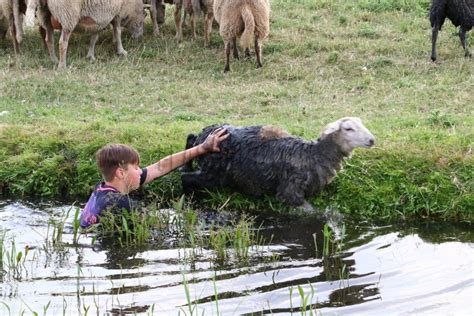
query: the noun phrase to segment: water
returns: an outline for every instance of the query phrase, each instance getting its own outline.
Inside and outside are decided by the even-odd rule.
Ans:
[[[178,247],[172,236],[153,242],[140,249],[114,247],[105,243],[92,244],[94,236],[80,236],[79,246],[68,246],[61,250],[45,247],[46,236],[53,231],[48,226],[50,219],[63,217],[73,206],[49,207],[2,201],[0,205],[0,231],[5,234],[0,306],[0,315],[19,315],[23,312],[51,315],[102,315],[106,314],[181,315],[256,315],[264,314],[297,315],[323,314],[328,315],[474,315],[474,235],[472,227],[453,226],[448,224],[413,225],[406,227],[396,225],[376,226],[366,223],[345,222],[346,234],[341,253],[326,259],[320,258],[323,247],[323,224],[311,217],[281,221],[266,221],[259,234],[268,241],[262,246],[252,248],[249,263],[244,263],[234,260],[221,264],[215,263],[215,254],[210,250],[198,250],[194,260],[189,260],[192,250]],[[25,254],[25,246],[30,247],[26,260],[20,259],[20,268],[15,272],[8,267],[8,257],[12,252]],[[72,229],[70,219],[64,230],[63,241],[72,243]],[[317,255],[313,236],[315,232],[318,249]]]

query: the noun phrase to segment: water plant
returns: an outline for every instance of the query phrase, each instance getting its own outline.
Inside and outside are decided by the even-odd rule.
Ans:
[[[197,255],[196,251],[198,248],[202,250],[205,245],[204,236],[204,223],[198,220],[198,212],[192,209],[191,205],[187,203],[184,195],[182,195],[178,201],[173,204],[173,208],[175,211],[175,215],[172,220],[170,224],[174,226],[180,233],[182,237],[180,240],[183,247],[191,247],[191,256],[194,257]]]
[[[100,236],[116,237],[121,246],[143,246],[152,236],[152,230],[162,227],[162,224],[159,213],[155,211],[146,211],[135,209],[129,211],[124,208],[121,212],[105,211],[102,215],[101,220],[98,226],[89,230],[90,231],[96,231]]]
[[[185,292],[188,310],[189,312],[189,316],[190,316],[194,315],[194,311],[198,312],[197,311],[197,302],[196,300],[194,301],[195,303],[192,302],[189,288],[189,284],[185,276],[184,272],[182,272],[183,284]],[[182,309],[185,315],[187,315],[186,311]]]
[[[217,289],[216,282],[216,274],[214,273],[212,281],[213,281],[214,299],[216,307],[216,313],[218,316],[220,315],[219,310],[219,301]]]
[[[315,291],[313,285],[310,283],[308,283],[310,287],[310,291],[307,295],[301,285],[297,285],[297,289],[300,296],[301,305],[300,306],[300,311],[302,316],[306,316],[307,315],[307,311],[309,308],[309,315],[312,316],[313,314],[313,306],[312,301],[314,297]],[[290,294],[291,296],[291,291]]]
[[[79,218],[81,210],[80,209],[76,207],[75,210],[73,221],[73,243],[77,245],[78,241],[80,234],[79,235],[80,229],[80,222]]]
[[[0,262],[1,270],[0,272],[2,276],[5,275],[8,279],[19,280],[23,279],[23,271],[27,272],[25,265],[25,261],[27,256],[29,252],[29,247],[25,245],[24,252],[16,250],[16,244],[14,239],[11,239],[11,248],[5,248],[4,242],[5,234],[0,239],[0,245],[1,257]]]

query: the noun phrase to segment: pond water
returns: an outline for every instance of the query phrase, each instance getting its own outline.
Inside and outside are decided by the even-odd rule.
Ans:
[[[323,224],[317,218],[305,217],[277,221],[266,220],[259,231],[263,245],[251,247],[248,261],[231,259],[223,263],[216,263],[214,250],[197,249],[191,257],[192,250],[181,247],[172,235],[147,243],[146,248],[120,247],[96,241],[93,235],[81,235],[77,244],[73,245],[72,215],[65,224],[62,240],[67,244],[58,250],[47,243],[48,237],[54,232],[48,224],[52,218],[63,218],[71,206],[49,207],[10,201],[0,201],[0,233],[4,234],[0,307],[0,315],[40,314],[53,315],[99,315],[110,314],[177,315],[254,315],[268,314],[289,315],[440,315],[474,315],[474,233],[472,227],[444,224],[402,225],[378,226],[367,223],[344,222],[345,239],[331,245],[341,245],[340,251],[323,256]],[[21,251],[22,257],[16,260]]]

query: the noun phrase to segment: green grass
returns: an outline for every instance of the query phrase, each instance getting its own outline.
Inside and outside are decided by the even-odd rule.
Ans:
[[[167,18],[159,38],[153,38],[148,19],[144,40],[136,41],[124,35],[124,47],[130,53],[126,59],[115,56],[110,29],[103,33],[97,45],[97,62],[91,64],[86,60],[88,36],[74,34],[69,45],[68,68],[63,71],[54,71],[36,32],[28,32],[21,46],[22,54],[15,64],[10,41],[0,43],[0,112],[7,111],[0,118],[0,189],[4,196],[52,198],[85,201],[100,176],[94,164],[94,152],[108,142],[124,142],[138,148],[143,166],[184,148],[186,134],[199,131],[206,125],[225,122],[237,125],[264,124],[269,123],[280,126],[297,136],[314,140],[325,124],[344,116],[359,116],[378,139],[376,149],[357,150],[330,186],[312,201],[319,207],[336,206],[346,213],[365,218],[434,218],[458,221],[472,221],[474,217],[474,186],[472,150],[474,135],[473,59],[465,58],[454,28],[448,21],[440,33],[438,44],[439,62],[430,62],[431,32],[427,16],[429,0],[330,1],[326,0],[272,0],[271,33],[263,47],[263,69],[255,69],[255,60],[231,60],[231,72],[224,75],[223,45],[215,24],[210,48],[203,48],[202,28],[200,23],[198,40],[191,44],[189,26],[184,26],[184,41],[178,45],[174,39],[173,7],[167,6]],[[174,173],[146,187],[146,193],[170,199],[180,195],[179,173]],[[279,212],[286,209],[273,199],[255,200],[235,194],[226,205],[226,209],[270,208]]]

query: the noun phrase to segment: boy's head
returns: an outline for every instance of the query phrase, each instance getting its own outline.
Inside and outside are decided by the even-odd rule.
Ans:
[[[99,150],[96,154],[96,161],[102,175],[106,181],[111,181],[114,179],[117,168],[127,168],[128,164],[139,165],[140,159],[138,152],[130,146],[123,144],[108,144]]]

